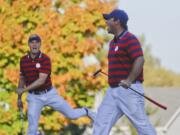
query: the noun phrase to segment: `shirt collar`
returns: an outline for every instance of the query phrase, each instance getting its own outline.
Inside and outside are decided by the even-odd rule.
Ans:
[[[123,36],[129,31],[125,30],[121,32],[118,37],[115,37],[114,35],[114,41],[117,42],[117,40],[123,37]]]
[[[42,54],[40,50],[35,57],[34,59],[31,57],[30,52],[28,52],[28,58],[33,60],[38,59],[36,58],[41,58],[42,56]]]

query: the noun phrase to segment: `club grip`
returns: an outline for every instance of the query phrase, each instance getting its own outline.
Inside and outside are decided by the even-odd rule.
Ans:
[[[167,107],[159,103],[148,97],[144,95],[145,98],[159,107],[165,110],[167,110]]]

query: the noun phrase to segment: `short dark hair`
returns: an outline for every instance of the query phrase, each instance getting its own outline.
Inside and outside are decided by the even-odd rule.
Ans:
[[[34,40],[38,42],[41,42],[41,40],[40,36],[36,34],[33,34],[29,37],[28,42],[29,43],[30,43]]]

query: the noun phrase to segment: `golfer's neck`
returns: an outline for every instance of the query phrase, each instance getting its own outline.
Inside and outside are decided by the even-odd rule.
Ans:
[[[118,28],[115,34],[115,37],[118,38],[119,36],[124,30],[125,29],[121,28],[119,30]]]
[[[38,54],[39,53],[34,53],[30,52],[31,58],[34,59],[35,59],[35,58]]]

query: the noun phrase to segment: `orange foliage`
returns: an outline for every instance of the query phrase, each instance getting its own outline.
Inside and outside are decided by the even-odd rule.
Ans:
[[[42,39],[42,51],[51,57],[52,65],[52,78],[53,84],[57,87],[58,93],[64,97],[73,108],[84,106],[93,106],[89,99],[93,97],[86,92],[90,90],[93,91],[102,87],[106,86],[106,81],[102,78],[92,78],[89,74],[93,72],[98,68],[96,64],[89,67],[85,67],[82,60],[85,55],[92,54],[98,54],[105,40],[102,36],[97,36],[98,27],[104,28],[105,24],[101,14],[110,11],[115,4],[110,2],[101,2],[98,0],[84,0],[80,1],[60,0],[55,1],[55,7],[53,7],[52,1],[46,0],[33,0],[29,1],[25,0],[0,0],[0,56],[1,54],[0,63],[0,74],[2,77],[0,82],[0,86],[11,91],[8,92],[10,99],[10,103],[13,107],[13,109],[17,111],[16,104],[17,94],[16,96],[12,89],[17,85],[19,76],[19,58],[25,55],[28,49],[27,41],[30,34],[35,33],[39,34]],[[59,114],[53,113],[53,115],[48,117],[41,117],[40,122],[45,130],[53,130],[54,133],[70,122]],[[89,119],[87,118],[81,118],[77,124],[89,124]],[[12,118],[13,114],[9,113],[7,118],[12,120],[15,125],[17,120]],[[105,63],[102,59],[100,63],[103,68],[107,65]],[[85,7],[80,6],[81,1],[85,3]],[[59,13],[59,9],[64,10],[64,13]],[[24,105],[25,111],[27,111],[27,104]],[[23,102],[25,102],[25,96],[23,96]],[[47,122],[53,120],[53,124]]]
[[[61,88],[60,86],[58,90],[57,90],[59,95],[63,95],[62,96],[66,94],[66,91],[64,86],[62,84]]]
[[[82,117],[76,120],[73,120],[72,123],[80,125],[83,123],[86,124],[90,124],[92,122],[91,119],[90,119],[87,117]]]
[[[4,70],[4,74],[7,79],[11,81],[14,85],[17,85],[19,79],[18,75],[19,77],[19,70],[14,68],[15,69],[9,68],[8,68]]]
[[[66,96],[65,99],[70,105],[71,107],[76,108],[77,106],[75,102],[73,101],[72,97]]]

